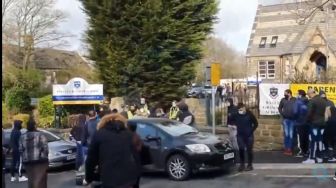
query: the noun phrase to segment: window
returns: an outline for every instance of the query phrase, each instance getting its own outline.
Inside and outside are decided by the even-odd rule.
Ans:
[[[262,37],[259,45],[259,48],[265,48],[267,39],[267,37]]]
[[[275,62],[273,61],[259,61],[259,77],[262,79],[274,79],[275,77]]]
[[[145,140],[147,136],[156,137],[157,135],[157,130],[153,127],[149,125],[140,123],[138,123],[137,126],[136,131],[142,140]]]
[[[278,40],[278,36],[273,36],[271,42],[270,47],[275,48]]]

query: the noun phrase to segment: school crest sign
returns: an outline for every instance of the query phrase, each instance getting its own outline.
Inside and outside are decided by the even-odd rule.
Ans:
[[[88,82],[81,78],[74,78],[70,80],[69,80],[67,84],[63,85],[57,84],[58,85],[53,85],[53,104],[56,105],[64,105],[85,104],[102,104],[104,99],[103,92],[103,85],[101,84],[88,84]]]

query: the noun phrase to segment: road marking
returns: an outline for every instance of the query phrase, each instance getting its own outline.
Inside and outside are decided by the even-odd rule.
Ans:
[[[241,175],[241,173],[237,173],[235,174],[227,176],[231,178],[234,177]]]
[[[267,175],[264,177],[273,178],[330,178],[334,176],[332,175]]]

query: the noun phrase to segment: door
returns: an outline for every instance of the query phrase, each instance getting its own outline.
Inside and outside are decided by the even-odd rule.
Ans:
[[[141,152],[141,156],[142,164],[145,165],[154,165],[158,168],[160,160],[161,154],[161,140],[158,136],[158,131],[155,127],[148,124],[142,123],[138,123],[137,126],[136,131],[141,138],[143,142],[143,147]]]

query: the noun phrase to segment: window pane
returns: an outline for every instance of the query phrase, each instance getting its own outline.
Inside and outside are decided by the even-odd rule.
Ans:
[[[141,124],[139,123],[138,122],[136,131],[141,138],[141,139],[145,139],[148,135],[149,136],[155,137],[156,135],[156,129],[151,126],[145,124]]]
[[[274,65],[276,63],[274,61],[270,61],[269,60],[268,65]]]
[[[274,65],[270,65],[269,64],[268,69],[275,69],[275,66]]]
[[[259,70],[260,74],[266,74],[266,70],[260,70],[260,72]]]
[[[271,73],[275,73],[275,70],[268,70],[269,75]]]
[[[267,63],[263,61],[261,61],[260,60],[259,65],[265,65]]]

